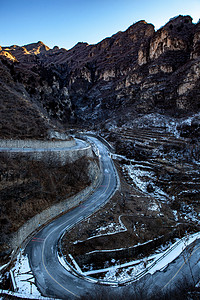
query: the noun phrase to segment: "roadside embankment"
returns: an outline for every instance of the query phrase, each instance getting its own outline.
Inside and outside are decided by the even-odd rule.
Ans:
[[[38,141],[31,143],[24,141],[13,141],[4,141],[0,146],[1,165],[0,172],[0,193],[2,214],[0,220],[2,234],[0,241],[1,242],[0,253],[4,256],[5,251],[5,260],[3,259],[2,263],[6,262],[9,253],[11,249],[16,251],[22,244],[25,239],[51,220],[80,204],[102,180],[102,176],[97,159],[94,154],[91,145],[82,140],[75,140],[77,145],[70,147],[65,146],[69,141],[42,142]],[[54,148],[51,148],[52,144]]]
[[[26,239],[28,237],[36,231],[38,230],[45,224],[56,217],[77,206],[89,196],[96,187],[100,184],[102,179],[102,175],[98,166],[95,161],[91,161],[90,165],[88,169],[92,181],[91,185],[87,187],[76,195],[66,199],[63,201],[51,206],[35,216],[29,220],[22,226],[21,226],[17,232],[13,234],[10,243],[11,248],[16,251],[22,244]]]
[[[76,141],[74,139],[66,140],[49,141],[35,140],[10,140],[0,139],[0,147],[3,148],[20,148],[45,149],[43,148],[48,149],[54,148],[54,149],[66,147],[72,147],[76,145]]]
[[[32,140],[34,141],[28,140],[0,140],[0,152],[4,153],[10,157],[15,157],[18,153],[22,153],[27,156],[27,158],[33,159],[39,161],[43,161],[51,165],[63,165],[67,163],[71,163],[77,160],[82,157],[93,157],[93,153],[91,145],[84,141],[76,139],[64,141],[44,141]]]

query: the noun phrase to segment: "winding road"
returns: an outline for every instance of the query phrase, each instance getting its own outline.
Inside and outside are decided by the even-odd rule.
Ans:
[[[28,254],[30,265],[36,279],[36,284],[42,294],[46,296],[66,299],[77,298],[85,294],[86,291],[93,290],[95,288],[93,283],[83,278],[79,278],[68,271],[59,263],[57,252],[57,245],[60,237],[65,231],[70,229],[74,225],[90,215],[97,210],[108,200],[115,191],[117,186],[117,175],[112,161],[105,146],[94,137],[89,137],[90,141],[94,143],[98,147],[99,151],[103,176],[102,183],[86,201],[81,205],[70,211],[61,217],[55,220],[39,232],[29,243],[26,248],[26,253]]]
[[[36,284],[41,293],[45,296],[66,299],[77,299],[88,293],[92,296],[95,292],[96,284],[90,279],[83,276],[79,276],[63,267],[58,258],[58,245],[61,235],[72,227],[77,223],[86,218],[100,208],[111,196],[115,191],[118,184],[117,174],[114,166],[107,149],[99,140],[93,137],[87,138],[98,147],[99,151],[103,175],[102,183],[84,203],[55,220],[44,228],[36,235],[30,241],[26,247],[25,251],[28,256],[31,268],[36,280]],[[162,271],[155,271],[154,274],[144,273],[137,281],[137,288],[146,289],[150,294],[159,290],[159,292],[173,289],[180,280],[187,275],[188,281],[198,280],[200,277],[200,243],[198,239],[191,245],[192,249],[191,252],[185,251],[180,255]],[[117,289],[118,293],[126,293],[126,291],[133,291],[136,283],[134,282],[128,286],[118,287]],[[109,286],[105,288],[110,291],[116,288]]]

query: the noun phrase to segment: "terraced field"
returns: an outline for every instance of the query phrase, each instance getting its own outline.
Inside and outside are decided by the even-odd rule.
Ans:
[[[184,219],[187,223],[187,219],[199,225],[199,220],[198,216],[199,212],[200,188],[200,175],[199,152],[199,143],[191,138],[183,138],[175,136],[165,130],[167,128],[155,128],[143,129],[139,129],[120,129],[117,133],[113,133],[116,140],[115,144],[118,153],[125,155],[127,159],[121,161],[124,175],[129,183],[143,192],[155,197],[160,202],[167,202],[170,206],[178,219]]]
[[[159,127],[146,129],[140,128],[129,129],[119,128],[112,131],[104,137],[115,147],[116,152],[113,156],[120,177],[121,187],[109,203],[93,216],[81,224],[76,226],[65,238],[63,242],[63,249],[67,260],[69,252],[83,272],[91,276],[108,280],[121,280],[129,278],[144,268],[147,263],[153,259],[156,255],[169,247],[172,242],[190,232],[200,231],[199,205],[200,195],[200,164],[198,163],[199,147],[198,141],[193,142],[190,138],[185,139],[171,134],[166,128]]]

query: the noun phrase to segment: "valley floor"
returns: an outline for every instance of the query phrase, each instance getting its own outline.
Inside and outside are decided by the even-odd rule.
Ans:
[[[183,237],[200,230],[200,213],[199,209],[200,189],[200,167],[197,157],[199,144],[193,144],[190,139],[182,138],[168,132],[162,128],[152,128],[148,129],[140,128],[131,129],[123,128],[115,128],[105,135],[106,139],[116,148],[118,154],[112,155],[120,177],[121,189],[103,208],[84,222],[74,227],[63,239],[63,251],[67,260],[71,261],[71,256],[84,273],[92,277],[120,281],[133,277],[140,271],[144,270],[148,264],[154,260],[174,243]]]

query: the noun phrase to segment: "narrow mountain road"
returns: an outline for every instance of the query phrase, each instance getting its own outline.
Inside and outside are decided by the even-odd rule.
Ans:
[[[91,137],[89,139],[96,144],[99,150],[102,167],[103,177],[102,183],[86,201],[82,204],[61,217],[55,220],[38,233],[29,243],[26,248],[26,252],[28,255],[31,268],[35,276],[37,286],[43,295],[46,296],[66,299],[77,298],[85,294],[86,291],[93,291],[95,287],[93,283],[81,278],[77,277],[65,269],[59,262],[57,254],[57,246],[60,236],[67,230],[83,219],[87,217],[95,211],[109,199],[116,189],[117,185],[117,175],[111,159],[105,146],[95,138]]]
[[[102,166],[103,178],[102,183],[86,201],[77,207],[55,220],[40,231],[28,244],[25,251],[28,256],[30,265],[36,280],[36,284],[43,296],[53,297],[63,299],[78,299],[88,293],[95,296],[95,289],[97,286],[92,280],[86,277],[77,276],[70,271],[64,268],[59,261],[57,251],[59,239],[63,233],[88,216],[101,207],[110,197],[115,192],[117,185],[117,175],[111,159],[105,146],[97,139],[93,137],[89,137],[90,141],[98,147]],[[193,283],[200,279],[200,240],[197,239],[189,248],[185,250],[163,270],[156,271],[152,274],[149,272],[143,274],[140,279],[126,286],[118,287],[117,290],[118,295],[128,292],[130,296],[136,290],[140,292],[145,290],[145,294],[147,293],[151,294],[158,291],[161,292],[172,290],[186,277],[189,282]],[[108,286],[103,290],[107,293],[116,288]]]

